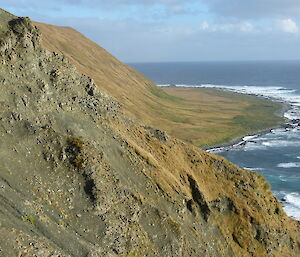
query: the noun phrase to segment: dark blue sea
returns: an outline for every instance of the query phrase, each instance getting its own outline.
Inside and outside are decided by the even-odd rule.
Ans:
[[[261,173],[270,182],[273,193],[282,201],[285,211],[291,216],[300,220],[300,123],[300,61],[265,61],[253,62],[197,62],[191,63],[142,63],[128,64],[152,80],[158,85],[163,86],[169,85],[201,87],[221,88],[225,90],[254,95],[290,104],[291,108],[284,114],[287,120],[288,125],[280,129],[274,129],[269,133],[262,135],[248,135],[244,137],[243,142],[230,147],[218,148],[210,151],[221,155],[243,168]]]

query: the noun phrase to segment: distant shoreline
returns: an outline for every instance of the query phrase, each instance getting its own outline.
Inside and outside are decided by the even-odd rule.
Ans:
[[[246,137],[251,137],[249,136],[257,137],[270,133],[275,129],[281,129],[279,128],[285,129],[289,123],[285,122],[284,123],[278,126],[273,127],[263,130],[253,133],[242,136],[237,138],[230,142],[212,146],[205,147],[201,148],[206,151],[212,150],[216,150],[222,148],[232,148],[236,146],[240,146],[245,145],[247,141],[243,139]],[[291,109],[291,105],[286,103],[282,103],[282,108],[277,114],[278,116],[283,117],[285,112]],[[256,96],[256,97],[261,98],[263,97]]]
[[[273,129],[284,128],[284,126],[279,126],[260,131],[256,132],[258,133],[248,134],[244,136],[240,137],[239,137],[236,139],[227,143],[222,144],[218,145],[211,146],[200,148],[206,151],[212,150],[216,150],[222,148],[232,148],[236,146],[240,146],[246,144],[247,141],[244,140],[245,137],[251,136],[256,137],[264,135],[270,133]]]
[[[200,148],[206,151],[210,152],[210,150],[216,150],[220,148],[232,148],[236,146],[241,146],[245,144],[246,144],[246,142],[243,138],[250,136],[256,137],[270,133],[271,131],[275,129],[286,128],[288,125],[286,118],[280,125],[274,126],[260,130],[259,129],[256,133],[255,131],[252,133],[243,135],[236,138],[228,142],[226,142],[219,144],[209,146],[201,147]],[[283,118],[285,113],[293,107],[288,103],[283,102],[272,98],[269,98],[253,94],[242,93],[238,92],[233,92],[233,93],[240,95],[246,95],[250,96],[255,97],[262,100],[275,102],[282,105],[281,109],[273,113],[277,116]],[[160,85],[161,87],[166,88],[177,88],[198,89],[202,89],[219,90],[225,92],[232,92],[223,88],[219,87],[212,88],[203,86],[203,87],[184,86],[182,85],[171,84],[169,85]]]

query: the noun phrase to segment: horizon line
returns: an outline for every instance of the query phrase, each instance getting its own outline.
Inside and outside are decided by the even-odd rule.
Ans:
[[[128,61],[122,61],[126,64],[155,64],[162,63],[160,64],[166,63],[164,64],[171,63],[192,63],[211,62],[251,62],[300,62],[300,59],[281,59],[275,60],[267,59],[265,60],[208,60],[190,61]]]

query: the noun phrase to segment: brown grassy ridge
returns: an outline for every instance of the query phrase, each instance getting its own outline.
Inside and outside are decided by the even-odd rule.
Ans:
[[[176,139],[170,139],[167,143],[162,143],[158,140],[149,138],[142,127],[137,127],[129,133],[120,132],[122,136],[128,144],[132,156],[136,156],[144,170],[145,175],[150,178],[170,201],[180,203],[180,195],[185,195],[186,199],[193,199],[193,187],[191,181],[196,184],[196,188],[200,188],[204,198],[210,205],[212,212],[209,217],[211,224],[217,225],[220,229],[227,242],[232,248],[234,256],[294,256],[286,246],[281,247],[279,241],[284,240],[285,236],[290,233],[292,240],[299,241],[299,222],[292,219],[285,214],[280,204],[270,191],[270,186],[262,176],[256,173],[241,169],[219,156],[206,153],[198,148],[182,142]],[[118,127],[121,132],[126,129]],[[271,254],[271,248],[275,249]],[[193,206],[191,211],[193,214]]]
[[[165,130],[170,134],[198,146],[210,146],[231,141],[238,137],[279,125],[282,120],[274,114],[281,106],[275,103],[261,100],[253,97],[219,91],[211,89],[160,88],[141,74],[130,67],[122,63],[102,48],[75,30],[69,27],[61,27],[39,23],[35,23],[40,29],[42,33],[42,44],[49,50],[62,53],[68,57],[76,66],[80,72],[93,78],[99,87],[122,103],[127,114],[149,125]]]

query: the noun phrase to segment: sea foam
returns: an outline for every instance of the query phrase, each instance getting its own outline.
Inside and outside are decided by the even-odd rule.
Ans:
[[[290,162],[286,163],[279,163],[277,166],[277,167],[282,168],[296,168],[300,167],[300,162]]]
[[[298,192],[294,192],[278,191],[274,191],[275,195],[281,200],[283,207],[283,208],[287,214],[295,219],[300,220],[300,193]]]
[[[295,192],[291,193],[288,193],[284,198],[285,202],[283,206],[284,206],[284,210],[292,217],[298,220],[300,220],[300,194]]]

